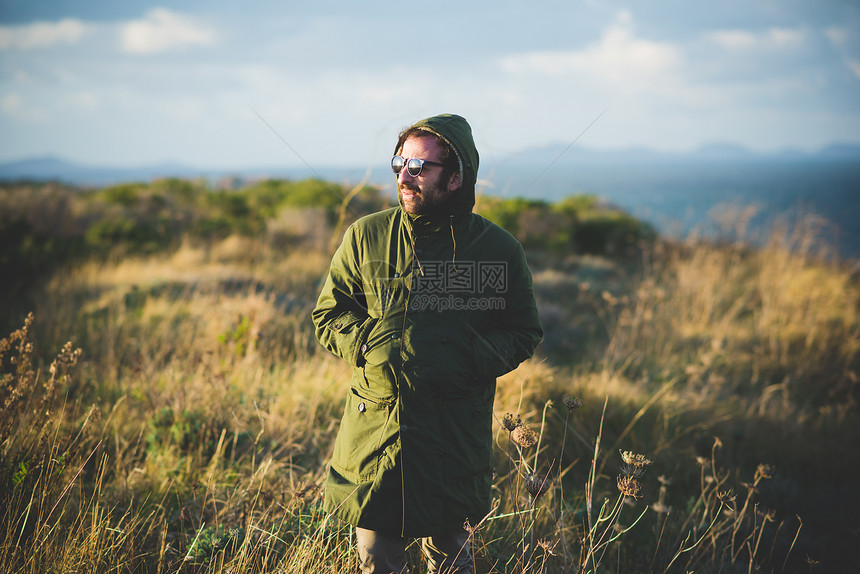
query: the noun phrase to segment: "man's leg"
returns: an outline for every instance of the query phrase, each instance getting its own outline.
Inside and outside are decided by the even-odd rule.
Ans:
[[[422,539],[422,549],[428,560],[428,574],[472,574],[472,560],[469,542],[469,533],[464,530],[445,535],[432,537]]]
[[[383,574],[400,573],[405,571],[406,563],[405,549],[406,541],[401,537],[387,535],[371,530],[356,527],[356,544],[359,555],[361,573],[366,574]]]

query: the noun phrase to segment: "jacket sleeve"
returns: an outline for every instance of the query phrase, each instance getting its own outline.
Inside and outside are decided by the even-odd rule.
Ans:
[[[359,244],[354,227],[350,226],[345,233],[343,241],[333,256],[329,271],[312,315],[316,336],[320,343],[327,349],[355,366],[361,366],[363,362],[362,345],[366,342],[368,334],[378,319],[369,317],[366,298],[364,294],[358,254]]]
[[[538,314],[531,274],[521,246],[516,242],[516,255],[508,261],[508,287],[504,297],[504,308],[499,309],[487,329],[481,333],[476,333],[474,353],[477,373],[480,377],[497,378],[515,369],[519,364],[532,356],[543,335],[542,327]]]

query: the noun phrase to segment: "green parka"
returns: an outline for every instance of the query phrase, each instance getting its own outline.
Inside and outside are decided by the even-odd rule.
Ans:
[[[424,120],[416,125],[446,139],[457,155],[463,184],[443,210],[429,215],[407,215],[400,206],[359,219],[347,229],[312,315],[320,344],[353,365],[352,379],[325,486],[325,510],[359,527],[410,537],[420,537],[457,531],[467,518],[475,525],[489,512],[492,475],[492,412],[496,379],[530,357],[542,336],[530,274],[521,245],[505,230],[472,212],[478,157],[467,122],[459,116],[445,115]]]

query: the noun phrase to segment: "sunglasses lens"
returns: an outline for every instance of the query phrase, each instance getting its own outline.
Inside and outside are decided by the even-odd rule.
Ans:
[[[405,159],[401,156],[397,155],[392,157],[391,164],[391,168],[395,174],[399,174],[402,170],[405,164],[406,164]]]
[[[423,164],[422,160],[415,158],[411,158],[406,164],[407,171],[410,176],[417,177],[421,173]]]

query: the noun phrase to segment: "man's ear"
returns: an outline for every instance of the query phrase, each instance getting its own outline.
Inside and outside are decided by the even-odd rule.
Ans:
[[[448,191],[451,192],[458,190],[461,187],[462,183],[461,177],[459,172],[454,172],[449,179],[448,186]]]

